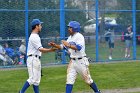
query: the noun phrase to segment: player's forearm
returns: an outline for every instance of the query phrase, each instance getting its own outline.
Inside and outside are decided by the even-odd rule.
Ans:
[[[61,49],[61,46],[56,44],[55,45],[54,47],[60,49]]]
[[[77,47],[73,45],[69,45],[66,47],[73,49],[73,50],[77,50]]]
[[[43,53],[50,52],[52,52],[56,50],[57,49],[51,48],[40,48],[39,51]]]

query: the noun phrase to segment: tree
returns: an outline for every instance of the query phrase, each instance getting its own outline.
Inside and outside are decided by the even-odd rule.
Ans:
[[[139,23],[140,17],[140,13],[138,12],[137,11],[136,18],[136,26],[137,30],[136,28],[137,34],[138,35],[140,35],[140,21]],[[139,7],[140,0],[136,0],[136,10],[140,10],[140,5]]]
[[[0,0],[0,9],[3,11],[0,11],[0,22],[1,20],[0,29],[0,33],[1,33],[0,37],[6,38],[9,37],[25,37],[25,0]],[[34,2],[31,0],[29,0],[29,20],[29,31],[31,31],[31,27],[30,26],[32,19],[37,18],[38,18],[45,23],[42,25],[44,26],[42,30],[44,30],[40,33],[43,37],[50,36],[55,36],[59,34],[60,30],[60,4],[59,0],[36,0],[36,2]],[[84,13],[80,11],[76,11],[70,12],[71,11],[66,11],[66,24],[71,20],[77,20],[81,22],[81,23],[85,21],[85,15]],[[69,6],[64,8],[78,8],[80,7],[76,6],[70,4],[66,2],[65,1],[65,6],[66,4]]]

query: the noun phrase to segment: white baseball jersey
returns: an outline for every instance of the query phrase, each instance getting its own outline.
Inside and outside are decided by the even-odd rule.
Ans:
[[[87,58],[84,56],[86,56],[85,49],[85,43],[84,36],[80,33],[76,33],[72,36],[68,37],[67,42],[68,42],[72,45],[76,45],[81,46],[81,50],[74,50],[70,48],[68,50],[70,53],[71,60],[68,66],[67,73],[67,80],[66,84],[74,84],[75,80],[77,76],[77,73],[79,73],[85,81],[86,83],[90,85],[92,82],[93,84],[93,81],[90,75],[88,67],[89,66],[89,62]]]
[[[6,53],[6,52],[2,46],[0,44],[0,58],[2,61],[6,61],[6,57],[4,56]]]
[[[70,57],[73,58],[77,58],[86,56],[85,51],[85,41],[83,35],[80,33],[76,33],[72,36],[69,36],[67,40],[67,42],[68,42],[72,45],[78,45],[82,47],[82,49],[80,51],[76,50],[74,50],[70,48],[68,50],[70,53]]]
[[[29,79],[27,80],[31,86],[31,84],[35,85],[39,85],[41,78],[41,63],[39,58],[34,55],[41,56],[41,51],[40,53],[39,48],[43,47],[42,46],[40,38],[38,34],[32,33],[29,38],[28,46],[27,53],[28,57],[27,60],[27,64],[29,76]],[[31,55],[33,56],[28,56]]]
[[[42,48],[41,40],[38,34],[32,33],[29,38],[28,46],[27,55],[31,55],[30,54],[41,56],[42,53],[39,51],[39,48]]]

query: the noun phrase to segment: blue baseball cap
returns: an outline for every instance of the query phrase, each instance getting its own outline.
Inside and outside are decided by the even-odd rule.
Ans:
[[[66,26],[71,27],[72,27],[74,32],[80,32],[80,23],[76,21],[70,21],[68,25]]]
[[[42,22],[38,19],[33,19],[31,23],[31,26],[34,26],[38,24],[42,24],[44,22]]]

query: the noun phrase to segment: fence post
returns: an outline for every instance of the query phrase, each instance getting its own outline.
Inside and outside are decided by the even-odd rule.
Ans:
[[[136,51],[137,53],[136,48],[136,0],[132,0],[132,16],[133,26],[132,24],[133,30],[133,59],[136,60],[136,53],[137,55]]]
[[[98,11],[99,13],[98,8],[98,0],[96,0],[96,11],[95,9],[96,15],[96,62],[98,62],[99,55],[98,54],[99,50],[98,52],[98,29],[99,31],[98,26]]]
[[[24,58],[27,58],[27,52],[28,40],[28,0],[25,0],[25,31],[26,43],[26,57]]]
[[[65,15],[64,4],[64,0],[60,0],[60,37],[61,39],[65,39]],[[62,64],[66,63],[65,53],[64,49],[61,57],[62,59]]]

